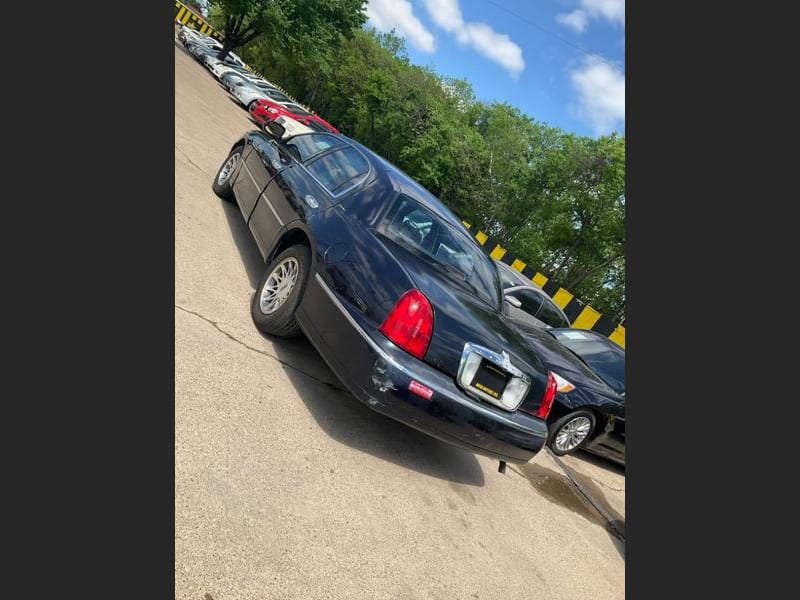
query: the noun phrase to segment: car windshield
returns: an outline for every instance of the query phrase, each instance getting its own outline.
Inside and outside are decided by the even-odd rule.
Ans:
[[[295,114],[306,116],[312,115],[311,114],[298,105],[291,103],[284,104],[285,108]]]
[[[461,232],[448,224],[436,214],[408,196],[400,195],[396,205],[389,215],[386,230],[388,236],[406,246],[411,246],[417,255],[421,255],[426,261],[445,273],[453,280],[462,284],[495,308],[499,307],[497,271],[490,259]]]
[[[625,394],[625,351],[609,339],[592,332],[569,329],[553,329],[547,331],[561,343],[581,358],[612,388],[620,394]]]

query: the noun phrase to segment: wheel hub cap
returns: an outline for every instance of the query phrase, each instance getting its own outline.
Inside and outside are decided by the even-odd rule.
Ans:
[[[274,267],[263,287],[260,296],[259,306],[262,314],[271,314],[285,303],[295,286],[299,272],[299,262],[293,257],[288,257]]]
[[[228,179],[232,173],[236,166],[241,155],[238,153],[231,155],[221,169],[217,180],[220,185],[225,183]]]
[[[556,448],[561,451],[568,451],[574,449],[584,441],[590,432],[591,426],[590,420],[584,416],[578,416],[565,423],[556,436],[555,444]]]

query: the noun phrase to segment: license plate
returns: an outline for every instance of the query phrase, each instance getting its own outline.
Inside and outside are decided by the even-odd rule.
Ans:
[[[483,358],[470,384],[470,386],[496,399],[501,397],[512,374],[507,373],[491,362]]]

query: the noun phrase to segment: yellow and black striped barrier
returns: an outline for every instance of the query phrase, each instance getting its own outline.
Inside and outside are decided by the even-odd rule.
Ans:
[[[619,324],[612,321],[593,308],[575,297],[572,293],[561,287],[554,281],[531,267],[521,260],[513,255],[489,236],[467,222],[462,221],[488,255],[512,267],[545,291],[564,312],[571,323],[572,327],[596,331],[609,338],[625,349],[625,331],[624,322]]]
[[[181,2],[176,0],[175,5],[175,21],[183,25],[187,25],[199,31],[199,32],[214,38],[222,42],[224,37],[221,33],[213,28],[202,16],[195,13],[191,9]]]

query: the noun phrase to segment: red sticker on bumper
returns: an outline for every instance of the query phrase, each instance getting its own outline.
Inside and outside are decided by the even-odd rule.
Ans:
[[[432,398],[433,394],[433,390],[414,380],[409,383],[408,390],[428,400]]]

